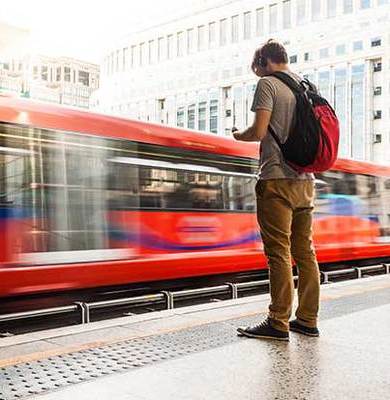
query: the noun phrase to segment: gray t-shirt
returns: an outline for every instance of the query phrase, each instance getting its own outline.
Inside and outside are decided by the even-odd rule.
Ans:
[[[266,76],[259,79],[254,96],[251,111],[256,112],[257,109],[267,110],[272,112],[270,125],[283,143],[287,140],[293,118],[296,102],[295,97],[291,90],[285,84],[275,77],[271,76]],[[264,180],[271,179],[314,179],[314,175],[310,173],[306,173],[300,174],[290,167],[283,158],[283,156],[279,147],[272,135],[268,132],[261,143],[260,165],[259,178]],[[299,76],[289,71],[285,71],[292,77],[299,81]]]

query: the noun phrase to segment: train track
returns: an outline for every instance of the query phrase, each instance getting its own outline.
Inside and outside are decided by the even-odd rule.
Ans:
[[[8,310],[13,312],[0,313],[0,338],[20,334],[65,326],[88,323],[101,320],[133,315],[198,304],[225,300],[265,293],[269,292],[269,283],[267,274],[262,271],[255,273],[247,273],[234,275],[200,278],[194,284],[192,280],[182,280],[179,285],[166,282],[157,287],[141,285],[129,288],[107,288],[92,292],[67,294],[57,297],[35,297],[12,302],[8,301]],[[336,281],[362,278],[368,275],[390,273],[390,264],[385,262],[370,264],[366,262],[358,266],[348,265],[334,266],[321,271],[323,285]]]

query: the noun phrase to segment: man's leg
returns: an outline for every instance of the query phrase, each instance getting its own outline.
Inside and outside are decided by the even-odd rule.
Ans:
[[[270,282],[271,303],[269,307],[269,317],[274,328],[287,332],[289,329],[288,321],[291,314],[294,290],[291,262],[290,237],[291,233],[292,214],[293,212],[287,199],[281,197],[277,186],[286,184],[282,181],[265,181],[261,182],[260,189],[257,194],[257,215],[264,247],[264,251],[268,259]]]
[[[298,297],[299,303],[296,315],[298,322],[307,327],[312,328],[317,327],[317,322],[319,306],[320,280],[320,276],[319,269],[312,241],[312,207],[296,209],[293,214],[291,242],[291,251],[298,268]]]

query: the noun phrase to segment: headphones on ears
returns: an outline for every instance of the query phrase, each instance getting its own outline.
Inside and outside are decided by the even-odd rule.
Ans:
[[[266,58],[262,56],[260,56],[258,60],[258,63],[261,68],[266,68],[268,63]]]

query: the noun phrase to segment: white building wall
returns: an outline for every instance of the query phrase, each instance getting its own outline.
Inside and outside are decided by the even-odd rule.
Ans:
[[[97,90],[99,83],[99,66],[94,64],[71,58],[65,57],[54,58],[41,55],[36,55],[32,56],[27,56],[0,61],[0,91],[9,92],[22,96],[42,101],[68,105],[81,108],[89,108],[89,103],[92,93]]]
[[[241,130],[252,123],[253,115],[249,110],[258,78],[249,70],[254,50],[271,36],[285,44],[291,58],[291,68],[309,77],[336,108],[342,121],[342,135],[341,156],[390,163],[390,154],[387,150],[390,143],[390,8],[388,0],[272,0],[261,2],[249,0],[230,1],[206,3],[201,11],[198,3],[193,11],[187,9],[188,15],[132,35],[119,41],[104,58],[102,65],[101,87],[94,97],[94,107],[105,112],[171,125],[189,124],[188,107],[195,103],[195,129],[211,131],[216,122],[210,121],[216,99],[218,104],[216,134],[229,135],[233,124]],[[206,124],[200,121],[199,107],[206,102]],[[250,14],[251,24],[244,27],[244,21]],[[374,88],[381,86],[381,94],[374,95]],[[262,12],[263,20],[256,23]],[[226,35],[223,43],[223,28]],[[179,114],[184,107],[184,115]]]

